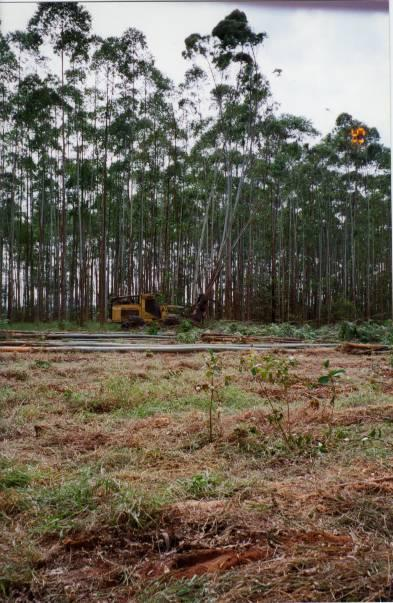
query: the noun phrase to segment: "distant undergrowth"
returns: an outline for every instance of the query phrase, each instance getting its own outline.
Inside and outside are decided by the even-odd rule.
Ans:
[[[339,335],[342,340],[356,340],[365,343],[374,342],[389,345],[393,345],[393,321],[389,320],[383,322],[369,321],[361,323],[344,322],[340,324]]]
[[[313,326],[309,324],[277,323],[259,323],[227,321],[216,321],[209,325],[212,330],[217,330],[224,333],[232,334],[277,337],[287,337],[303,340],[318,340],[337,339],[339,327],[338,325],[326,325],[321,327]]]
[[[300,324],[286,322],[282,323],[267,323],[232,321],[220,320],[216,321],[212,320],[204,324],[205,329],[233,335],[293,338],[306,341],[325,341],[352,340],[366,343],[371,342],[393,345],[393,320],[355,322],[343,321],[332,324],[319,326],[310,323]],[[120,325],[112,323],[106,323],[102,325],[96,321],[88,321],[81,327],[77,322],[67,321],[61,323],[57,321],[47,322],[9,322],[0,318],[0,330],[51,331],[85,331],[89,332],[106,331],[111,332],[120,330]],[[179,343],[195,343],[203,330],[193,328],[192,323],[185,319],[176,330],[176,338]]]
[[[393,320],[379,321],[370,321],[360,322],[351,322],[345,321],[334,324],[318,326],[309,324],[277,323],[264,324],[258,323],[227,321],[216,321],[209,324],[210,329],[230,334],[291,338],[308,341],[322,341],[355,340],[366,343],[371,342],[381,343],[389,345],[393,345]]]

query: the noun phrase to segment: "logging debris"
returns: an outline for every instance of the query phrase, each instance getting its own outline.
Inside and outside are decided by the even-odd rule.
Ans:
[[[389,346],[380,344],[358,343],[346,342],[338,347],[337,350],[346,353],[350,354],[367,355],[374,353],[379,353],[389,351]]]

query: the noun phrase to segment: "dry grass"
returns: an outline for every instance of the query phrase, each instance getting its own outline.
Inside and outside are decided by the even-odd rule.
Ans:
[[[238,371],[240,357],[233,353],[221,354],[222,364],[233,381],[223,392],[223,409],[219,433],[213,443],[208,443],[205,393],[196,393],[196,386],[204,381],[204,354],[190,356],[125,354],[4,355],[0,360],[0,599],[8,601],[344,601],[388,601],[393,599],[391,534],[393,530],[392,494],[393,490],[393,373],[388,356],[364,357],[314,351],[296,353],[295,383],[288,393],[294,434],[301,439],[297,449],[287,450],[268,419],[264,398],[278,399],[284,394],[276,384],[261,387],[246,373]],[[338,385],[337,407],[329,430],[329,388],[316,385],[323,361],[328,355],[332,365],[347,371]]]

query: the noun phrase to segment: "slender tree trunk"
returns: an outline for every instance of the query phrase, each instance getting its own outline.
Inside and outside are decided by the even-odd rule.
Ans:
[[[103,180],[102,200],[101,209],[101,227],[99,251],[99,320],[102,325],[106,319],[106,285],[107,281],[106,256],[107,219],[107,189],[108,185],[107,176],[108,137],[109,113],[109,73],[107,73],[106,96],[105,121],[104,138]]]

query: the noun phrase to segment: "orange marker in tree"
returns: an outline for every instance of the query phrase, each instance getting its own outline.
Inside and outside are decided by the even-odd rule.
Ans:
[[[352,138],[352,142],[353,144],[357,144],[359,145],[364,144],[365,140],[366,130],[362,127],[358,127],[360,128],[353,128],[351,131]]]

